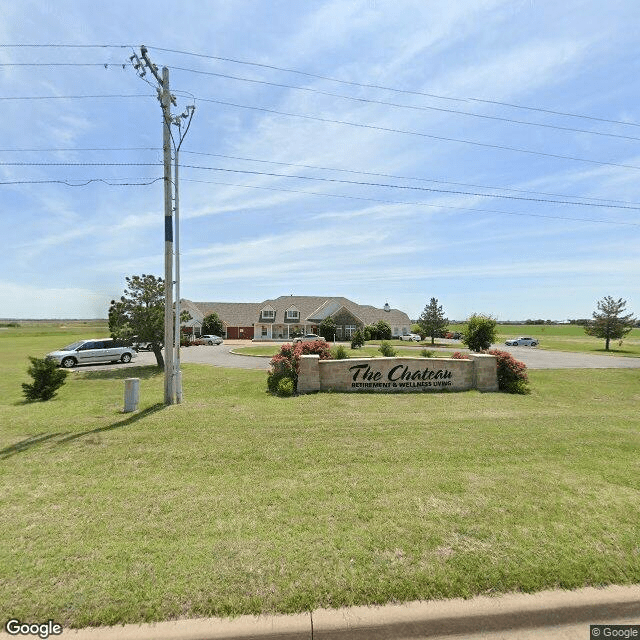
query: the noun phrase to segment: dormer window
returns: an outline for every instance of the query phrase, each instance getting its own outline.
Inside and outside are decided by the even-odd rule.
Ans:
[[[271,320],[275,318],[275,311],[272,309],[263,309],[262,312],[262,318],[265,319],[271,319]]]
[[[291,309],[286,311],[286,316],[287,320],[298,320],[299,318],[299,311],[294,309]]]

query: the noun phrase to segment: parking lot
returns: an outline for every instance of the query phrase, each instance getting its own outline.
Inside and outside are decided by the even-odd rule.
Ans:
[[[525,363],[529,369],[615,368],[640,368],[640,358],[621,357],[545,350],[528,347],[514,347],[498,344],[491,347],[512,353],[515,358]],[[269,370],[269,358],[265,357],[246,356],[233,354],[232,350],[241,346],[251,346],[256,344],[249,340],[227,340],[220,346],[194,346],[180,349],[181,363],[195,363],[221,367]],[[110,364],[79,367],[75,370],[119,368],[155,364],[156,360],[152,352],[141,351],[131,364]],[[451,340],[448,348],[465,352],[459,341]],[[423,346],[415,346],[417,356]],[[410,345],[404,343],[403,347]]]

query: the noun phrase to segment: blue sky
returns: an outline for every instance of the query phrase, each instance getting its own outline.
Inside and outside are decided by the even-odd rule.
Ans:
[[[501,319],[588,317],[605,294],[627,299],[629,309],[640,315],[640,150],[638,4],[635,0],[541,2],[537,0],[268,2],[249,1],[159,2],[0,1],[0,45],[0,171],[3,229],[0,269],[0,318],[106,318],[109,301],[121,294],[128,274],[164,274],[163,185],[162,178],[162,121],[154,87],[137,76],[128,59],[144,43],[155,65],[169,67],[177,114],[194,102],[197,109],[180,154],[181,296],[192,300],[251,302],[288,294],[344,296],[362,304],[390,305],[417,317],[431,297],[437,297],[450,319],[462,319],[477,311]],[[20,47],[16,44],[101,45],[94,47]]]

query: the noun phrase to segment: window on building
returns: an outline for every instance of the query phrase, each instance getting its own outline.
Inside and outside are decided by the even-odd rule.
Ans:
[[[299,317],[299,311],[292,309],[286,311],[286,318],[290,320],[297,320]]]
[[[347,325],[345,328],[345,337],[348,338],[352,338],[354,333],[356,332],[356,326],[352,325]]]
[[[263,309],[262,312],[262,317],[265,319],[274,319],[275,317],[275,311],[271,309]]]
[[[262,337],[266,337],[267,335],[267,327],[263,325],[261,328],[261,333]]]

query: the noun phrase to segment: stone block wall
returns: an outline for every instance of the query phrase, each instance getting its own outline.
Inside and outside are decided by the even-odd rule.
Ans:
[[[470,360],[462,360],[446,358],[417,358],[407,357],[385,358],[357,358],[342,360],[320,360],[318,355],[302,355],[300,361],[298,384],[298,393],[305,393],[328,390],[352,392],[356,391],[389,392],[461,391],[475,388],[481,391],[498,391],[496,357],[488,355],[481,354],[471,356]]]

